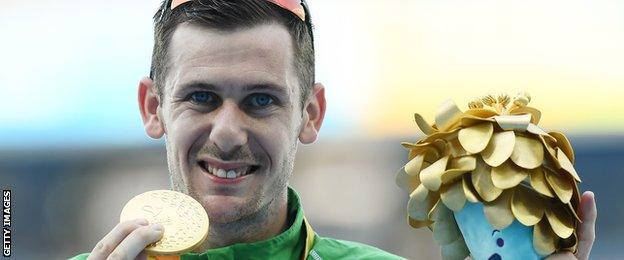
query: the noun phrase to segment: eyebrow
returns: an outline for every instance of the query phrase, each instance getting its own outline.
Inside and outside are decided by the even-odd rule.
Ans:
[[[245,85],[244,90],[249,92],[254,91],[268,91],[286,94],[286,88],[277,84],[271,83],[265,82],[267,83],[260,83]],[[191,89],[198,89],[216,92],[221,89],[213,84],[202,82],[191,82],[182,85],[177,91],[185,91]]]
[[[499,232],[500,234],[500,230],[495,229],[495,230],[492,231],[492,236],[493,236],[495,232]]]
[[[197,90],[197,89],[201,90],[210,91],[216,92],[218,89],[215,85],[202,82],[191,82],[182,84],[178,87],[174,87],[174,89],[173,93],[177,95],[186,93],[192,90]]]
[[[279,92],[281,93],[286,91],[286,89],[285,87],[276,85],[272,83],[260,83],[262,84],[257,84],[249,85],[245,86],[245,90],[248,91],[268,90],[269,91]]]

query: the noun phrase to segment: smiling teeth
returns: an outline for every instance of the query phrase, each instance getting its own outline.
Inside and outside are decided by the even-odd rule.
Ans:
[[[231,169],[227,171],[223,169],[221,169],[208,165],[207,164],[207,169],[209,173],[220,178],[234,179],[245,175],[248,173],[249,167],[245,167],[236,169]]]

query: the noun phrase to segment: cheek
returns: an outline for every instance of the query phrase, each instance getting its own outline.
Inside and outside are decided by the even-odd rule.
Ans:
[[[255,123],[252,131],[253,139],[257,140],[261,147],[268,155],[274,167],[279,166],[285,159],[294,144],[297,140],[298,132],[298,126],[293,118],[283,118],[280,120],[270,120]]]
[[[177,163],[184,162],[188,162],[189,158],[192,158],[194,150],[198,150],[199,148],[194,149],[194,144],[200,143],[198,141],[202,136],[202,134],[207,132],[204,126],[200,122],[198,116],[191,113],[185,113],[170,121],[167,138],[168,140],[168,145],[172,145],[172,149],[175,153]]]

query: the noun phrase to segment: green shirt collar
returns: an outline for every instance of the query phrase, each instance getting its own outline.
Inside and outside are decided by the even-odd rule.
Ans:
[[[299,196],[290,186],[288,189],[288,217],[290,227],[279,235],[269,239],[252,243],[240,243],[220,248],[210,249],[200,254],[194,253],[189,253],[181,256],[182,259],[221,259],[225,258],[229,259],[238,258],[246,259],[246,258],[269,259],[299,259],[305,246],[305,232],[303,232],[303,222],[304,214],[300,202]]]

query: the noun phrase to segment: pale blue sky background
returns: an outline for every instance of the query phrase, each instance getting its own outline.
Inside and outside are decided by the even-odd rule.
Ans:
[[[624,132],[624,35],[624,2],[616,0],[581,1],[526,1],[519,5],[517,1],[478,1],[473,4],[455,0],[425,1],[368,1],[346,0],[337,1],[309,0],[316,28],[317,79],[327,87],[328,111],[320,138],[378,138],[416,134],[411,114],[418,111],[431,120],[438,105],[448,98],[455,99],[460,107],[474,96],[503,92],[513,95],[522,89],[534,95],[534,104],[543,109],[545,127],[576,134]],[[160,0],[58,1],[33,0],[29,1],[3,0],[0,12],[0,148],[57,147],[138,145],[155,143],[144,134],[136,100],[137,82],[149,69],[152,44],[152,16]]]
[[[3,5],[0,9],[0,58],[0,143],[2,148],[45,147],[110,146],[154,143],[144,133],[140,119],[136,95],[138,79],[149,73],[153,37],[152,16],[161,1],[153,0],[124,1],[120,0],[100,1],[77,1],[73,0],[47,1],[40,0],[28,1],[3,0]],[[357,100],[344,103],[335,100],[345,91],[332,91],[327,95],[331,105],[322,134],[330,136],[339,135],[352,120],[340,111],[340,107],[356,104]],[[356,71],[352,70],[338,75],[331,75],[330,66],[319,66],[318,76],[336,85],[357,84]],[[317,51],[321,53],[335,45],[327,47],[327,39],[334,38],[323,34],[342,34],[338,31],[324,33],[319,29],[317,33]],[[356,56],[358,49],[344,51],[342,56]],[[358,40],[355,36],[344,43],[343,48]],[[323,15],[332,15],[331,11],[314,17],[320,20]],[[319,63],[327,63],[327,59],[318,58]],[[343,27],[353,25],[347,22]],[[340,62],[331,63],[341,66]]]

